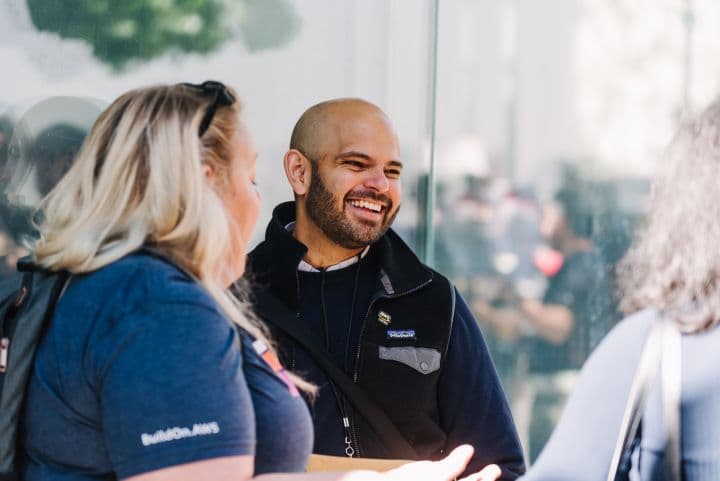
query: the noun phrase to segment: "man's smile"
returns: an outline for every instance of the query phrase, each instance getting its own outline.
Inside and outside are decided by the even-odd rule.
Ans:
[[[346,212],[352,217],[367,225],[375,225],[382,223],[386,213],[386,209],[383,205],[373,201],[365,200],[350,200],[346,202]]]
[[[374,212],[378,213],[382,211],[384,207],[383,205],[377,202],[368,200],[350,200],[348,201],[353,207],[360,208],[370,210]]]

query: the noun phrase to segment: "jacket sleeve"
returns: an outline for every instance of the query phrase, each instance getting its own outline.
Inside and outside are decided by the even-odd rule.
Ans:
[[[464,443],[474,445],[475,453],[464,475],[475,472],[492,463],[498,464],[502,469],[501,480],[514,480],[525,472],[525,468],[522,450],[507,400],[486,345],[477,323],[464,300],[456,290],[456,306],[446,360],[439,381],[438,403],[440,411],[440,421],[447,435],[446,452]]]

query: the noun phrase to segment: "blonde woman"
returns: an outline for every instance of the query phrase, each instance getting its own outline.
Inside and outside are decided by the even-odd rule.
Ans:
[[[209,81],[199,85],[185,84],[138,89],[120,96],[97,120],[70,170],[44,202],[41,236],[32,249],[36,263],[50,270],[68,270],[73,276],[37,353],[23,420],[24,481],[130,480],[134,481],[275,479],[372,480],[452,479],[466,464],[472,450],[462,446],[443,461],[414,463],[385,474],[362,472],[315,474],[270,474],[266,473],[304,471],[313,438],[309,413],[297,390],[312,388],[285,372],[276,360],[263,329],[225,289],[243,273],[248,240],[257,219],[260,201],[255,185],[255,151],[250,133],[239,117],[240,105],[232,90],[217,82]],[[491,467],[470,479],[495,479],[499,473],[496,466]]]
[[[681,413],[681,474],[684,481],[720,481],[720,313],[720,101],[716,101],[706,111],[680,128],[661,163],[653,185],[650,210],[646,227],[619,266],[623,310],[632,314],[611,331],[585,364],[579,380],[554,433],[536,463],[523,480],[583,481],[606,479],[625,406],[644,342],[653,323],[662,315],[671,318],[682,332]],[[639,444],[634,450],[630,480],[664,480],[664,436],[659,386],[655,384],[651,389],[642,422]]]

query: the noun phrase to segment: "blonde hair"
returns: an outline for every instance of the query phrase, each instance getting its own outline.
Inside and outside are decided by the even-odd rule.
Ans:
[[[649,307],[658,308],[674,318],[684,332],[696,332],[711,328],[720,323],[720,176],[720,98],[696,118],[682,125],[666,152],[660,165],[652,186],[650,210],[645,228],[618,267],[618,279],[622,298],[621,307],[627,313]]]
[[[37,263],[47,269],[83,273],[105,266],[146,245],[150,245],[164,254],[180,267],[194,275],[228,318],[254,336],[271,345],[266,329],[253,315],[247,303],[239,300],[229,292],[222,280],[227,278],[228,259],[237,258],[239,248],[243,257],[247,241],[233,237],[234,223],[218,194],[206,177],[202,165],[210,167],[221,180],[228,180],[231,158],[231,140],[239,125],[240,102],[219,106],[206,133],[200,139],[198,132],[201,120],[213,97],[178,83],[177,85],[144,88],[127,92],[111,104],[97,119],[69,171],[44,200],[41,209],[40,236],[31,248]],[[308,390],[309,384],[297,379],[299,386]]]

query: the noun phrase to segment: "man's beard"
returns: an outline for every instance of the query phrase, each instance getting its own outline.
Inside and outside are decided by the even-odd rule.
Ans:
[[[311,181],[306,199],[306,208],[309,217],[323,232],[330,240],[347,249],[358,249],[373,243],[383,236],[394,220],[399,209],[392,211],[394,207],[389,197],[370,191],[355,191],[348,193],[346,197],[352,194],[353,198],[373,200],[383,204],[383,218],[379,225],[373,222],[365,222],[359,219],[353,222],[346,216],[344,209],[346,204],[343,198],[341,211],[337,209],[338,200],[326,187],[317,170],[315,168],[311,175]]]

